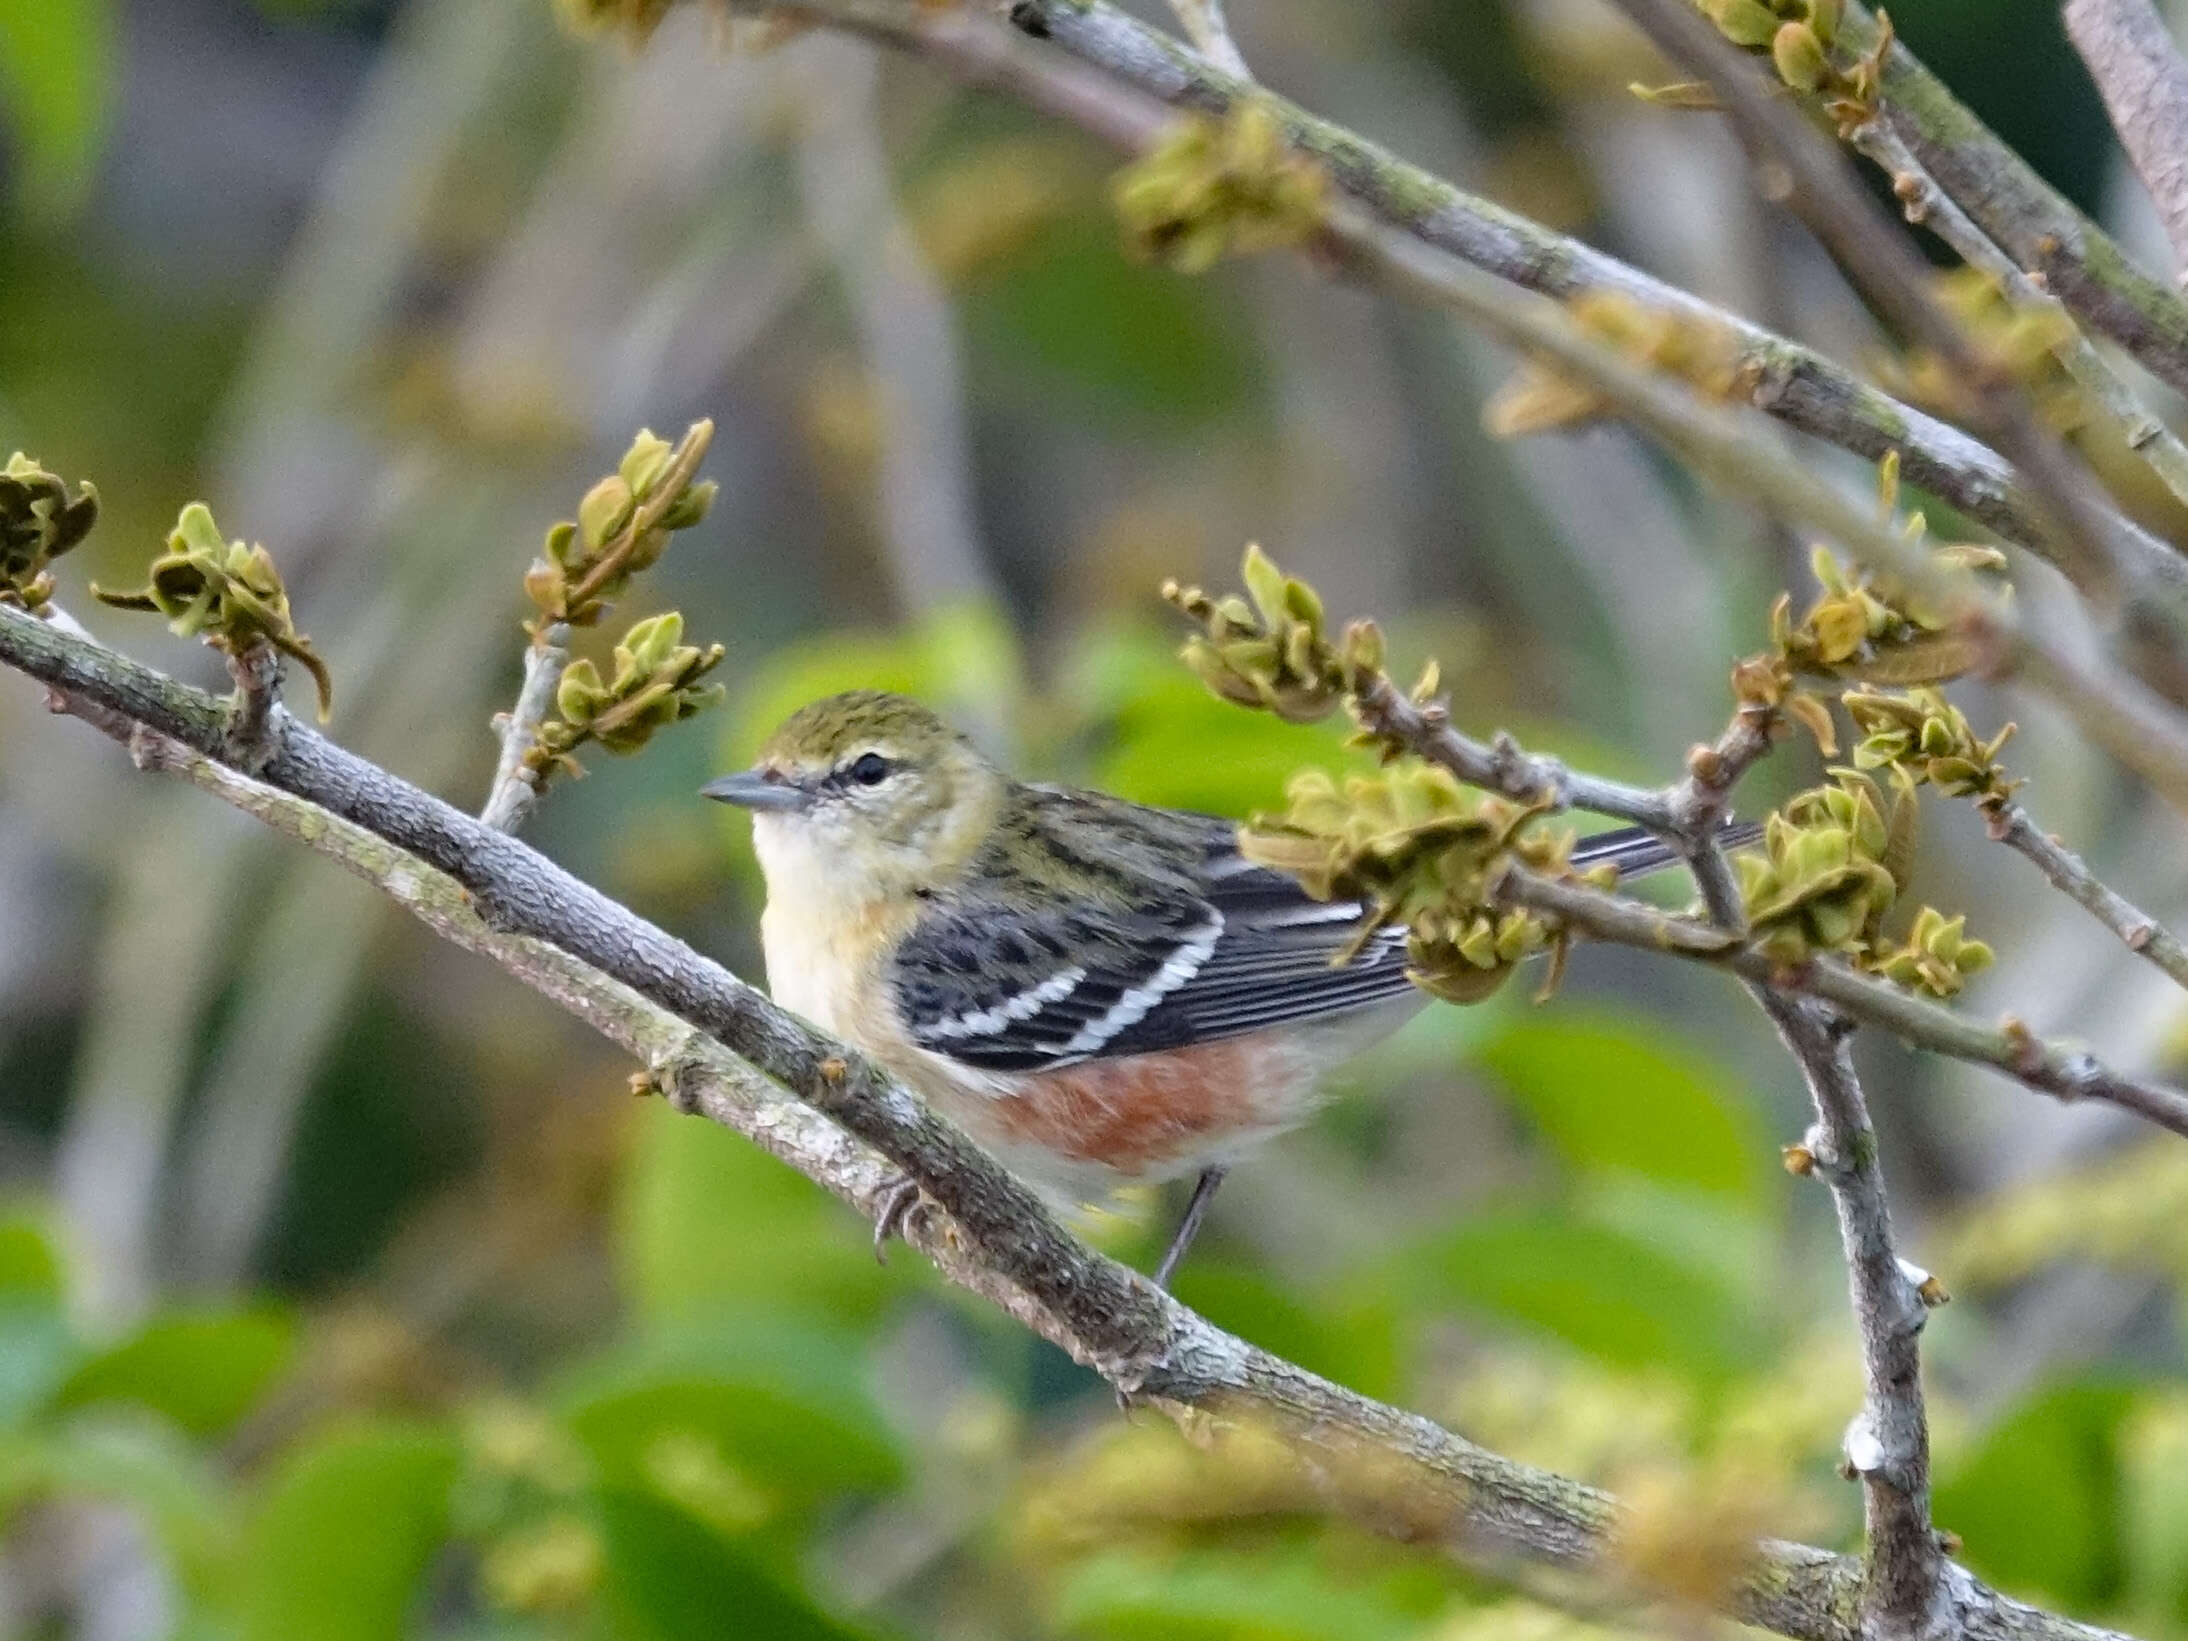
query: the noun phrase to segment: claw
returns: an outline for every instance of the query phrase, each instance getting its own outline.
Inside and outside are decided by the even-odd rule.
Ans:
[[[920,1188],[916,1180],[906,1176],[890,1187],[876,1221],[873,1236],[873,1250],[878,1264],[887,1264],[887,1247],[890,1241],[900,1236],[907,1217],[920,1200]]]

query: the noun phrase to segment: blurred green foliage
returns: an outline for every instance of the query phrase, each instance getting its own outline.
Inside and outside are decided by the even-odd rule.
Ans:
[[[0,0],[0,112],[19,160],[15,184],[25,212],[50,219],[68,214],[83,203],[99,159],[113,87],[116,22],[113,0]]]
[[[871,360],[801,213],[794,52],[724,65],[720,95],[653,97],[658,60],[567,48],[526,8],[294,1],[129,10],[138,135],[111,120],[115,21],[103,0],[0,0],[0,92],[12,172],[0,271],[0,432],[104,483],[102,533],[63,568],[128,577],[191,493],[273,548],[345,684],[343,735],[464,802],[515,671],[524,549],[605,458],[573,431],[719,415],[722,497],[628,613],[676,607],[728,647],[729,712],[552,796],[535,841],[751,973],[757,884],[741,817],[691,798],[799,704],[840,687],[892,687],[928,699],[1022,772],[1234,817],[1279,807],[1294,772],[1369,768],[1336,722],[1300,727],[1226,707],[1181,666],[1154,594],[1163,576],[1223,575],[1250,533],[1388,623],[1399,675],[1436,653],[1467,720],[1613,776],[1659,779],[1725,712],[1724,668],[1767,640],[1769,585],[1746,587],[1754,520],[1709,512],[1668,468],[1589,436],[1545,444],[1531,474],[1476,427],[1481,393],[1507,369],[1417,315],[1259,263],[1192,280],[1133,263],[1103,202],[1104,160],[1005,101],[949,98],[931,74],[886,79],[877,130],[961,355],[971,483],[994,582],[916,603],[892,590]],[[248,1268],[203,1280],[179,1260],[118,1315],[57,1160],[116,1044],[94,980],[161,936],[127,888],[133,861],[179,851],[171,880],[226,893],[195,794],[157,811],[111,766],[44,756],[30,717],[0,724],[5,841],[0,876],[40,955],[0,987],[0,1638],[66,1635],[87,1595],[56,1548],[139,1534],[157,1634],[179,1641],[790,1641],[931,1636],[949,1641],[1581,1641],[1607,1632],[1340,1524],[1250,1429],[1180,1436],[901,1253],[879,1266],[854,1216],[736,1135],[620,1094],[628,1068],[495,974],[406,930],[369,935],[354,984],[321,995],[286,1151]],[[1791,1067],[1728,990],[1589,950],[1559,1000],[1434,1009],[1341,1074],[1325,1118],[1241,1168],[1178,1285],[1182,1299],[1258,1344],[1505,1452],[1622,1490],[1667,1540],[1691,1528],[1856,1541],[1859,1503],[1834,1470],[1859,1387],[1828,1198],[1777,1160],[1807,1120]],[[2188,1636],[2188,1393],[2182,1389],[2188,1166],[2157,1145],[2077,1165],[2004,1094],[1976,1102],[1893,1059],[1875,1094],[1906,1247],[1962,1296],[1930,1324],[1940,1518],[1981,1576],[2154,1637]],[[1619,247],[1662,214],[1663,151],[1628,178],[1627,58],[1495,0],[1365,7],[1234,5],[1277,82],[1512,203]],[[1894,12],[1905,35],[2090,203],[2108,158],[2047,0],[1919,0]],[[251,1000],[239,937],[187,954],[209,1004],[177,1016],[175,1135],[223,1096],[216,1049]],[[1146,1262],[1176,1205],[1144,1192],[1083,1223],[1104,1248]],[[311,891],[318,863],[254,854],[236,928]],[[150,1241],[180,1244],[194,1156],[179,1144],[148,1185]],[[2044,803],[2095,792],[2032,731],[2014,750]],[[2050,957],[2055,927],[2001,903],[2001,954]],[[749,350],[684,368],[780,279]],[[1750,284],[1817,300],[1807,265],[1760,260]],[[752,113],[744,147],[710,171],[728,109]],[[1763,256],[1774,237],[1743,221],[1711,250]],[[1812,778],[1799,748],[1760,774],[1778,792]]]

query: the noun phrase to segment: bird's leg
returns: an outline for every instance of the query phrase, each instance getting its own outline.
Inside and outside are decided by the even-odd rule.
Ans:
[[[901,1177],[888,1190],[875,1223],[873,1247],[877,1263],[887,1264],[887,1244],[901,1234],[906,1218],[920,1199],[920,1188],[916,1180],[907,1175]]]
[[[1156,1269],[1153,1279],[1158,1287],[1167,1289],[1174,1272],[1196,1237],[1209,1205],[1228,1170],[1223,1166],[1209,1166],[1201,1171],[1179,1225]]]
[[[1210,1203],[1227,1171],[1224,1166],[1211,1166],[1202,1170],[1198,1177],[1184,1214],[1154,1273],[1153,1280],[1157,1287],[1167,1290],[1171,1278],[1196,1236]],[[1132,1396],[1120,1387],[1114,1394],[1119,1411],[1129,1415],[1133,1407]]]

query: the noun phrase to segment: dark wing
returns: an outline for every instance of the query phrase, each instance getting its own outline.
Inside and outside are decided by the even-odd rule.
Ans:
[[[1239,857],[1231,822],[1173,815],[1164,818],[1184,831],[1166,852],[1173,871],[1137,874],[1121,904],[1064,899],[1035,908],[1020,897],[1010,909],[976,899],[931,912],[898,949],[894,977],[896,997],[912,1036],[921,1046],[982,1069],[1014,1073],[1183,1046],[1370,1005],[1407,994],[1402,929],[1381,933],[1347,964],[1334,965],[1367,911],[1360,903],[1314,901],[1290,878]]]
[[[896,999],[917,1044],[983,1070],[1018,1073],[1183,1046],[1373,1006],[1409,993],[1403,928],[1380,930],[1346,961],[1337,961],[1356,941],[1368,908],[1359,902],[1312,900],[1290,876],[1252,863],[1239,854],[1232,822],[1160,811],[1167,836],[1159,853],[1106,880],[1112,894],[1093,898],[1064,890],[1029,893],[1022,878],[1010,905],[977,895],[930,911],[898,949],[893,976]],[[1612,862],[1627,877],[1677,863],[1676,854],[1644,831],[1604,833],[1575,847],[1576,865]],[[1073,840],[1067,817],[1051,842],[1069,855]],[[1069,794],[1071,803],[1113,802]]]
[[[1653,833],[1637,826],[1602,832],[1578,841],[1571,852],[1571,864],[1580,869],[1606,863],[1615,867],[1622,879],[1643,876],[1682,863],[1681,854]],[[1723,849],[1738,849],[1760,839],[1764,829],[1759,823],[1727,818],[1719,827],[1716,840]]]

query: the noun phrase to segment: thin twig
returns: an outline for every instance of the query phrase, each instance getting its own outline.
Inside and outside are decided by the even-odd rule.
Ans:
[[[1251,80],[1252,76],[1230,33],[1225,15],[1224,0],[1170,0],[1171,7],[1196,49],[1218,69],[1241,80]]]
[[[1416,755],[1446,769],[1464,781],[1522,802],[1547,801],[1554,810],[1577,808],[1664,832],[1672,826],[1672,811],[1663,792],[1607,780],[1569,769],[1560,760],[1523,751],[1510,736],[1500,733],[1487,745],[1464,735],[1450,725],[1448,705],[1442,701],[1418,703],[1380,673],[1362,679],[1353,698],[1362,725],[1377,735],[1402,743]]]
[[[1863,1607],[1871,1635],[1893,1641],[1920,1641],[1934,1634],[1945,1605],[1945,1563],[1930,1516],[1929,1439],[1920,1370],[1919,1340],[1928,1314],[1925,1294],[1896,1254],[1877,1143],[1851,1057],[1850,1024],[1829,1007],[1772,993],[1765,1006],[1803,1073],[1817,1116],[1802,1145],[1808,1165],[1830,1188],[1840,1229],[1863,1364],[1864,1401],[1845,1439],[1846,1462],[1863,1484],[1865,1523]]]
[[[1896,40],[1884,55],[1881,87],[1886,118],[1926,171],[2020,267],[2043,274],[2048,288],[2094,331],[2115,341],[2159,380],[2188,393],[2188,306],[2179,293],[2142,272],[2118,245],[2037,174],[2033,167],[1978,120],[1904,45]],[[1847,0],[1836,49],[1851,58],[1873,53],[1880,37],[1876,16],[1859,0]]]
[[[2024,394],[1993,358],[1980,351],[1932,292],[1930,268],[1857,182],[1844,158],[1786,101],[1774,76],[1766,82],[1762,61],[1734,48],[1690,0],[1618,0],[1619,5],[1667,54],[1712,85],[1758,164],[1774,166],[1789,182],[1788,204],[1819,238],[1856,286],[1906,338],[1934,352],[1945,364],[1962,399],[1966,419],[2019,467],[2041,499],[2054,559],[2079,588],[2102,603],[2145,602],[2177,634],[2185,612],[2177,587],[2162,591],[2137,573],[2131,548],[2115,537],[2124,520],[2099,500],[2089,477],[2054,433],[2037,419]]]
[[[684,498],[710,445],[715,425],[709,417],[692,423],[672,451],[670,459],[654,483],[647,500],[639,505],[603,554],[565,596],[563,607],[577,621],[585,621],[585,609],[625,568],[626,564],[663,517]]]
[[[1886,120],[1871,120],[1856,129],[1849,140],[1889,176],[1909,222],[1928,227],[1970,266],[1986,274],[2016,306],[2053,316],[2061,323],[2052,354],[2091,401],[2099,417],[2152,469],[2175,497],[2188,505],[2188,447],[2148,408],[2089,341],[2062,302],[2019,267],[1936,183]]]
[[[2182,280],[2188,283],[2188,63],[2184,63],[2161,16],[2148,0],[2065,0],[2063,16],[2067,32],[2099,89],[2115,131],[2158,209]]]
[[[1495,893],[1501,901],[1548,914],[1582,936],[1715,965],[1783,992],[1806,994],[1830,1003],[1857,1022],[1883,1030],[1916,1048],[1990,1067],[2030,1089],[2068,1103],[2090,1099],[2111,1104],[2188,1137],[2188,1093],[2112,1070],[2090,1053],[2039,1038],[2016,1019],[1991,1027],[1827,958],[1818,958],[1791,970],[1759,947],[1712,926],[1663,912],[1637,899],[1557,881],[1513,867],[1501,879]]]
[[[252,768],[268,749],[268,728],[272,711],[279,699],[280,656],[272,644],[261,638],[249,644],[240,654],[223,652],[226,666],[235,687],[230,703],[229,735],[232,761],[242,768]]]
[[[214,698],[18,612],[0,609],[0,660],[155,736],[147,766],[176,772],[359,872],[456,943],[482,953],[631,1050],[678,1104],[738,1130],[872,1216],[883,1210],[897,1169],[909,1172],[944,1213],[914,1212],[905,1232],[943,1271],[1116,1382],[1168,1406],[1274,1434],[1295,1452],[1302,1478],[1373,1528],[1475,1563],[1514,1556],[1539,1565],[1583,1571],[1603,1561],[1619,1522],[1617,1502],[1594,1488],[1480,1450],[1424,1419],[1360,1397],[1223,1332],[1062,1230],[1037,1199],[862,1057],[777,1009],[749,986],[511,839],[339,748],[282,711],[272,721],[276,751],[256,781],[220,765],[223,710]],[[1857,1615],[1860,1565],[1807,1546],[1764,1540],[1719,1610],[1801,1641],[1870,1641]],[[2040,1612],[2001,1597],[1957,1570],[1949,1586],[1951,1630],[1974,1641],[2117,1641],[2112,1633]]]
[[[528,759],[538,745],[540,730],[554,706],[557,690],[569,662],[569,625],[542,618],[524,656],[523,680],[513,710],[494,719],[500,750],[492,785],[479,819],[498,830],[513,833],[520,828],[540,796],[539,775]]]
[[[1782,516],[1817,528],[1868,567],[1904,582],[1978,638],[1999,670],[2052,695],[2095,739],[2183,810],[2188,810],[2188,725],[2139,680],[2099,663],[2084,661],[2019,622],[2009,603],[1983,591],[1970,575],[1946,573],[1929,554],[1714,405],[1634,360],[1585,329],[1567,310],[1451,260],[1352,208],[1335,207],[1331,233],[1342,245],[1372,259],[1388,281],[1471,317],[1510,343],[1544,356],[1610,400],[1626,417],[1678,449],[1698,471]]]
[[[1017,0],[1009,12],[1014,25],[1101,70],[1101,77],[1071,76],[1053,62],[1004,50],[977,16],[897,0],[785,0],[779,9],[878,38],[941,63],[965,79],[1003,89],[1128,149],[1146,146],[1133,108],[1120,97],[1129,88],[1179,108],[1221,114],[1241,98],[1252,97],[1276,114],[1299,149],[1323,159],[1344,194],[1382,224],[1518,287],[1564,301],[1592,293],[1622,295],[1650,310],[1722,329],[1736,351],[1737,377],[1750,404],[1791,426],[1871,461],[1897,450],[1908,482],[1936,494],[2007,539],[2041,553],[2047,539],[2019,473],[1993,449],[1949,424],[1873,388],[1844,366],[1599,251],[1455,186],[1341,126],[1223,72],[1187,47],[1104,0]],[[2107,523],[2131,557],[2131,571],[2160,588],[2188,583],[2188,563],[2168,544],[2122,517]]]
[[[1841,1233],[1863,1363],[1864,1403],[1847,1443],[1848,1460],[1864,1484],[1865,1540],[1861,1604],[1870,1634],[1893,1641],[1924,1641],[1945,1605],[1945,1564],[1929,1516],[1928,1430],[1921,1383],[1918,1338],[1927,1311],[1896,1256],[1876,1140],[1850,1054],[1851,1021],[1832,1007],[1784,992],[1763,977],[1747,975],[1742,984],[1770,1019],[1801,1071],[1817,1117],[1804,1145],[1809,1164],[1830,1186]],[[1714,834],[1732,785],[1770,749],[1777,713],[1764,707],[1742,707],[1715,744],[1696,748],[1676,803],[1691,865],[1712,924],[1736,940],[1748,934],[1743,901]]]
[[[1989,835],[2031,860],[2050,882],[2120,938],[2127,948],[2156,966],[2183,987],[2188,987],[2188,948],[2150,916],[2100,881],[2079,856],[2038,827],[2020,805],[2010,804],[1988,817]]]
[[[1686,775],[1665,794],[1674,829],[1692,844],[1713,848],[1718,825],[1728,810],[1735,785],[1774,746],[1782,720],[1778,709],[1757,704],[1742,704],[1714,743],[1698,744],[1688,753]]]

